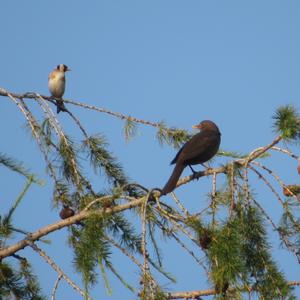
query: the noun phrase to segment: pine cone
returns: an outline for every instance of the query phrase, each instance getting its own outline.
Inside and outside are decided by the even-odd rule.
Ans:
[[[59,216],[60,216],[61,219],[64,219],[74,216],[75,213],[74,210],[67,206],[64,206],[60,212]]]
[[[211,243],[212,239],[211,234],[210,232],[206,230],[202,235],[202,236],[199,237],[199,243],[202,249],[208,249]]]
[[[289,197],[300,194],[300,185],[288,185],[285,187],[283,187],[283,193],[285,196]]]

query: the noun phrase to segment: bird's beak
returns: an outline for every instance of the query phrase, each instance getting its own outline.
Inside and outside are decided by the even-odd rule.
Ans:
[[[69,71],[71,71],[71,69],[67,68],[66,72]]]
[[[195,129],[201,129],[202,128],[201,124],[196,124],[198,125],[193,125],[192,128]]]

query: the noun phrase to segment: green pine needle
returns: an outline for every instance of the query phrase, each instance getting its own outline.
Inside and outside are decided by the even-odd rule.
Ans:
[[[157,135],[156,135],[160,145],[166,144],[171,145],[176,149],[180,148],[182,144],[188,140],[191,136],[185,130],[173,128],[167,128],[165,124],[161,122],[158,128],[158,130]]]
[[[9,169],[22,175],[28,179],[31,179],[32,181],[33,182],[40,185],[44,185],[44,182],[36,177],[37,176],[30,172],[22,165],[24,164],[15,159],[4,154],[0,153],[0,166],[1,164],[3,165]]]
[[[39,287],[37,277],[33,273],[30,265],[27,260],[21,257],[17,256],[16,257],[19,261],[19,270],[7,263],[0,262],[0,299],[8,299],[12,298],[17,299],[28,299],[43,300],[47,299],[41,294],[41,288]]]
[[[278,108],[273,117],[275,121],[274,123],[274,127],[277,133],[279,133],[282,137],[284,139],[288,141],[291,140],[296,140],[300,138],[300,118],[296,108],[290,105],[285,105],[287,106],[282,106]]]
[[[67,141],[63,138],[61,138],[59,145],[59,153],[61,157],[62,162],[61,163],[61,171],[64,177],[68,182],[72,182],[73,184],[77,184],[80,177],[80,175],[78,167],[77,152],[75,148],[75,145],[69,137],[66,137]]]
[[[99,265],[102,276],[106,290],[108,295],[110,296],[112,295],[112,291],[106,272],[105,267],[104,267],[102,259],[99,259]]]
[[[116,185],[122,186],[127,184],[128,181],[121,165],[117,161],[115,157],[106,149],[107,145],[106,140],[104,136],[98,134],[90,137],[84,141],[83,145],[84,149],[88,151],[89,156],[91,164],[94,168],[95,171],[100,170],[104,170],[109,181],[113,182]]]
[[[132,121],[129,117],[129,119],[126,119],[124,126],[124,133],[126,141],[128,141],[136,135],[137,131],[137,126],[136,122]]]

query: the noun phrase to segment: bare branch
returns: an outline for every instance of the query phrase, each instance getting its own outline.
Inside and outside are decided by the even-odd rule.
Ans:
[[[213,289],[208,289],[206,290],[202,290],[187,292],[180,292],[170,293],[166,293],[167,299],[196,299],[202,296],[206,296],[217,295],[217,292]],[[288,286],[300,286],[300,281],[289,281],[288,284]],[[256,290],[253,288],[249,288],[251,289],[245,287],[244,290],[246,292],[253,292]],[[236,290],[234,289],[229,288],[228,291],[231,292]]]
[[[54,261],[42,250],[36,245],[33,243],[31,243],[30,246],[33,250],[37,252],[50,266],[58,273],[60,277],[64,278],[67,283],[71,286],[72,286],[74,290],[75,290],[79,293],[84,297],[86,297],[86,294],[69,278]],[[89,297],[86,299],[90,299]]]
[[[58,286],[59,283],[62,278],[62,274],[61,276],[60,274],[55,282],[51,295],[51,300],[55,300],[55,296]]]
[[[103,108],[102,108],[77,101],[64,99],[63,101],[70,104],[99,112],[111,115],[118,118],[119,119],[123,120],[127,120],[146,125],[149,125],[153,127],[160,128],[161,124],[159,122],[155,123],[156,122],[147,121],[126,115]],[[0,96],[4,96],[9,97],[9,95],[19,99],[21,98],[24,99],[36,99],[37,95],[41,97],[45,100],[55,104],[52,97],[47,96],[38,94],[33,92],[29,92],[22,94],[12,93],[7,91],[3,88],[0,88]]]

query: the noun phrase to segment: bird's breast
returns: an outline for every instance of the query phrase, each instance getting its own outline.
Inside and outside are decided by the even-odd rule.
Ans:
[[[65,80],[64,76],[59,76],[59,74],[51,74],[49,77],[48,87],[50,92],[53,96],[57,98],[61,98],[63,96],[65,89]]]

